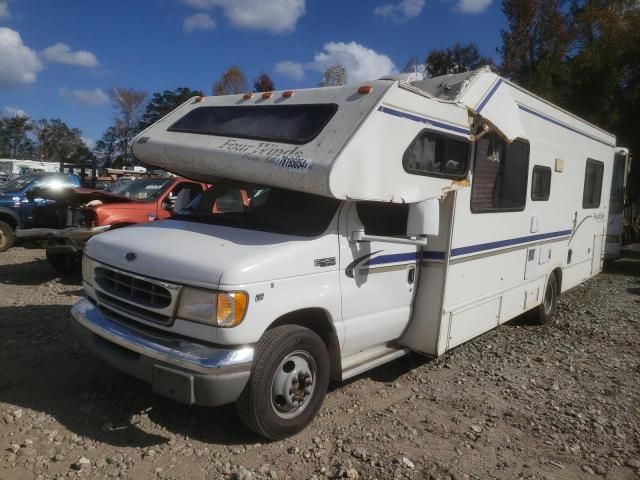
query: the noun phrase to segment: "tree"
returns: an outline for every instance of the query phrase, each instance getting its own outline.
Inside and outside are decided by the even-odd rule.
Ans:
[[[94,149],[94,153],[100,163],[106,167],[111,167],[116,158],[116,153],[119,146],[118,143],[118,133],[115,127],[110,126],[103,134],[101,139],[97,141]]]
[[[81,163],[91,157],[91,153],[89,149],[82,138],[80,129],[75,128],[71,128],[59,119],[42,119],[32,123],[36,141],[35,148],[37,158],[44,160],[49,160],[68,163]]]
[[[405,66],[402,70],[403,73],[424,73],[424,65],[419,62],[418,57],[412,55],[408,60]]]
[[[255,78],[254,83],[254,92],[267,92],[275,90],[275,85],[273,81],[269,75],[263,72]]]
[[[347,83],[347,72],[345,66],[340,64],[328,66],[323,74],[322,78],[318,84],[319,87],[323,87],[338,86],[343,85]]]
[[[566,77],[565,60],[571,45],[570,20],[565,12],[567,0],[502,0],[502,9],[507,21],[508,29],[502,31],[503,46],[499,51],[503,58],[501,72],[524,87],[552,101],[561,103]]]
[[[432,77],[449,74],[456,74],[474,70],[485,65],[494,65],[493,61],[490,57],[486,57],[481,54],[478,47],[475,43],[464,44],[456,43],[453,47],[444,49],[433,49],[428,55],[425,61],[427,77]]]
[[[179,87],[173,90],[166,90],[154,93],[147,105],[138,128],[140,132],[157,121],[169,113],[194,96],[203,96],[202,92],[197,90],[193,90],[187,87]]]
[[[218,80],[214,82],[212,90],[214,95],[229,95],[242,93],[248,91],[248,86],[245,75],[237,65],[232,65]]]
[[[32,158],[34,154],[34,150],[33,141],[28,137],[33,127],[28,116],[16,114],[12,117],[0,118],[0,156],[5,158],[26,159]]]
[[[137,128],[142,117],[147,96],[147,92],[123,87],[116,86],[109,90],[109,95],[115,108],[118,112],[115,123],[115,128],[119,136],[119,142],[122,158],[125,165],[130,164],[129,159],[129,152],[131,141],[138,130]]]

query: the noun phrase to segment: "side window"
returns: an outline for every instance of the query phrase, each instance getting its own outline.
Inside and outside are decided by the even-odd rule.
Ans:
[[[464,178],[467,172],[469,157],[469,146],[468,142],[435,132],[422,130],[409,146],[403,156],[403,167],[409,173],[421,175],[439,176],[450,178]]]
[[[233,188],[235,189],[230,189],[217,199],[214,206],[214,212],[219,213],[223,213],[244,212],[244,205],[242,195],[239,189]]]
[[[188,198],[185,205],[191,202],[198,194],[202,193],[203,190],[200,184],[187,182],[182,182],[175,186],[166,198],[164,208],[169,209],[173,208],[173,206],[177,198],[179,193],[184,190],[188,190],[189,192]]]
[[[583,194],[583,208],[597,208],[600,206],[602,185],[604,166],[603,162],[598,161],[591,159],[586,159],[585,176]]]
[[[532,201],[547,201],[550,197],[550,188],[552,172],[551,168],[537,165],[533,169],[532,175],[531,196]]]
[[[356,204],[357,213],[365,229],[365,234],[381,236],[401,236],[406,235],[408,215],[409,208],[407,204],[399,204],[379,202],[369,202],[361,201]]]
[[[521,211],[525,209],[528,177],[529,145],[527,141],[517,140],[509,145],[496,134],[488,134],[481,138],[476,145],[474,172],[471,195],[471,209],[473,213],[479,213],[513,211]]]

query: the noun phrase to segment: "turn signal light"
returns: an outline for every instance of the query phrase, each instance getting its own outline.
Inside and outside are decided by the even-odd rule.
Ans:
[[[272,97],[273,93],[274,92],[265,92],[262,94],[262,98],[264,99],[268,99]]]
[[[291,90],[287,90],[289,91],[284,91],[282,95],[284,97],[289,98],[293,96],[295,92]]]
[[[361,94],[368,94],[372,92],[373,90],[373,86],[369,85],[363,85],[359,87],[357,91]]]
[[[241,323],[246,312],[248,300],[247,294],[243,292],[220,292],[217,296],[216,319],[218,327],[233,327]]]

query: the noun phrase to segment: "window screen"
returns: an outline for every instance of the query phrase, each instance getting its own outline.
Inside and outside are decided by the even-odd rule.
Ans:
[[[551,168],[537,165],[533,168],[532,176],[531,197],[532,201],[545,201],[549,200],[550,194],[550,188],[552,172]]]
[[[598,208],[600,205],[604,165],[602,162],[587,158],[585,170],[585,176],[583,194],[583,208]]]
[[[337,111],[338,106],[334,104],[318,104],[304,105],[297,105],[235,106],[223,106],[201,107],[192,110],[168,128],[168,131],[251,139],[273,141],[285,143],[300,144],[307,143],[317,136]]]
[[[423,129],[413,141],[406,150],[403,157],[403,167],[408,173],[456,178],[464,178],[467,172],[469,152],[468,142]]]
[[[508,144],[495,134],[488,134],[481,138],[476,144],[474,173],[471,197],[471,210],[475,213],[507,211],[520,211],[525,208],[528,176],[529,146],[527,142],[518,140]]]
[[[407,231],[408,211],[408,204],[401,204],[377,202],[371,202],[361,201],[356,204],[357,213],[365,229],[365,234],[381,236],[401,236],[406,235]]]

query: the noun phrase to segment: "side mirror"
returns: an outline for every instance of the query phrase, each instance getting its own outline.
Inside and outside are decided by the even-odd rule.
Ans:
[[[410,237],[437,236],[439,233],[439,200],[436,198],[425,200],[421,202],[410,205],[409,210],[407,226],[407,235]]]

